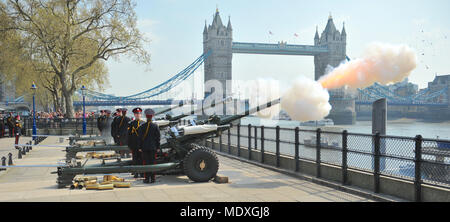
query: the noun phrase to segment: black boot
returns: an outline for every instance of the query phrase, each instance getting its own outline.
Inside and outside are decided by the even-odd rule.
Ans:
[[[144,179],[143,182],[144,183],[148,184],[149,182],[150,184],[150,181],[148,177]]]
[[[151,176],[151,183],[155,183],[156,181],[156,176],[157,175],[153,174]]]

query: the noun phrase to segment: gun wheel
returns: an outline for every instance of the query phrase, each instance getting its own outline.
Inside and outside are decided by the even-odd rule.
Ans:
[[[219,162],[217,157],[215,153],[211,150],[205,147],[199,146],[189,151],[185,157],[183,162],[184,172],[188,177],[190,179],[195,182],[207,182],[214,178],[218,171],[219,166]]]

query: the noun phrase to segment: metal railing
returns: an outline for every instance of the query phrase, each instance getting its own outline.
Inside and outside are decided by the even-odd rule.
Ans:
[[[43,118],[39,118],[35,120],[37,129],[61,129],[61,133],[63,129],[72,129],[76,132],[81,132],[83,128],[83,118],[55,118],[51,119]],[[97,123],[97,118],[86,118],[86,122],[88,130],[86,133],[92,135],[96,133]],[[33,128],[33,118],[24,118],[23,121],[23,130],[25,131]]]
[[[380,193],[380,176],[413,182],[415,187],[415,201],[421,201],[422,184],[450,189],[450,140],[425,139],[419,135],[415,137],[386,136],[378,134],[365,134],[344,132],[331,132],[319,130],[308,130],[297,128],[268,127],[247,125],[243,126],[239,124],[224,133],[219,138],[219,150],[231,154],[231,146],[235,146],[237,150],[237,156],[241,156],[241,149],[248,149],[248,159],[252,160],[253,151],[259,148],[260,162],[265,163],[264,154],[270,153],[276,156],[275,167],[280,167],[280,156],[289,156],[294,158],[296,172],[300,171],[300,160],[313,161],[316,166],[316,177],[321,178],[321,165],[326,164],[341,168],[343,185],[348,184],[348,169],[369,173],[373,175],[373,189],[375,193]],[[222,145],[223,136],[227,138]],[[223,145],[229,150],[223,149]]]

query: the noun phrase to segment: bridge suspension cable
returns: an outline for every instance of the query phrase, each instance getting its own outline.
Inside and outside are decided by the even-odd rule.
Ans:
[[[192,75],[204,62],[207,59],[211,52],[209,51],[203,54],[199,57],[192,63],[180,72],[164,82],[146,91],[128,96],[120,97],[106,94],[98,92],[91,90],[86,90],[86,96],[92,100],[105,101],[130,101],[143,100],[151,98],[162,94],[167,92],[177,86]],[[77,92],[81,95],[81,90]]]

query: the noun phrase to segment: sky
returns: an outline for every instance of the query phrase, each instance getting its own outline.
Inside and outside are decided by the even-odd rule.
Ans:
[[[362,55],[366,46],[373,42],[408,45],[416,51],[419,65],[412,73],[409,80],[423,88],[438,75],[450,74],[450,12],[450,1],[446,0],[379,0],[375,1],[363,0],[321,0],[311,1],[289,0],[142,0],[137,0],[138,27],[150,41],[145,47],[151,53],[151,64],[147,66],[138,64],[124,56],[118,60],[107,60],[110,84],[104,93],[126,96],[144,91],[172,77],[194,61],[203,52],[202,35],[205,21],[210,25],[217,6],[224,24],[230,16],[233,29],[233,41],[244,42],[276,43],[280,41],[286,41],[290,44],[313,45],[316,25],[321,35],[330,13],[338,30],[341,30],[344,22],[347,34],[347,54],[352,60]],[[276,79],[284,85],[301,76],[314,79],[314,58],[309,56],[253,55],[233,54],[232,72],[234,80]],[[203,80],[203,66],[184,85],[195,89],[197,97],[201,96]],[[274,34],[269,36],[269,31]],[[173,94],[180,92],[175,90]]]

